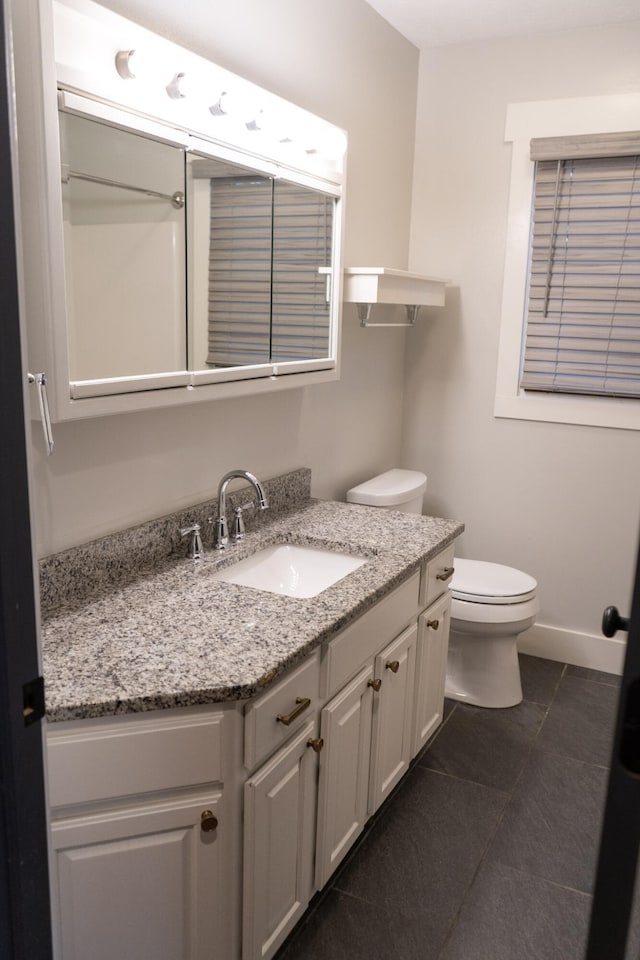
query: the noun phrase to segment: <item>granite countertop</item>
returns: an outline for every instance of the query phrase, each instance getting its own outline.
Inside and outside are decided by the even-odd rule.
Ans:
[[[238,545],[221,553],[211,549],[200,562],[174,556],[155,569],[118,580],[101,593],[47,612],[42,631],[47,720],[57,721],[251,698],[343,626],[361,614],[463,531],[462,522],[390,511],[338,502],[310,501],[263,524]],[[214,572],[271,544],[282,541],[331,548],[367,557],[366,564],[311,599],[292,598],[212,580]]]

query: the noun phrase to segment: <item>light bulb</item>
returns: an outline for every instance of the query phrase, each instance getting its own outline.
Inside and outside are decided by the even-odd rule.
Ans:
[[[166,92],[171,99],[181,99],[185,98],[193,93],[193,85],[187,75],[183,72],[178,72],[166,87]]]
[[[208,108],[213,116],[229,116],[235,118],[245,119],[257,113],[252,107],[246,96],[232,92],[223,91],[216,102]]]
[[[116,70],[123,79],[151,79],[157,76],[161,72],[157,60],[145,50],[132,49],[127,51],[120,51],[116,54],[115,61]]]

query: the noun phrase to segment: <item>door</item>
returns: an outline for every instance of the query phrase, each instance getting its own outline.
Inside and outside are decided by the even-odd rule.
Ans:
[[[5,188],[0,192],[0,403],[0,621],[0,835],[0,956],[9,960],[48,960],[51,956],[47,845],[41,722],[39,718],[37,687],[24,689],[39,673],[31,543],[23,392],[26,372],[22,362],[19,314],[12,176],[12,119],[9,112],[9,92],[6,23],[9,5],[0,0],[0,178]],[[25,699],[31,698],[33,711],[25,717]]]
[[[586,960],[623,960],[632,905],[640,841],[640,556],[639,552],[630,620],[626,621],[618,616],[614,608],[608,608],[603,624],[606,634],[611,636],[619,629],[628,629],[628,638],[612,754],[610,774],[603,823]]]
[[[326,705],[321,714],[321,735],[325,744],[320,759],[318,794],[318,823],[316,853],[316,880],[318,888],[322,888],[362,831],[368,817],[368,795],[371,751],[372,701],[373,664],[369,664]]]
[[[304,912],[314,890],[313,865],[315,838],[318,751],[323,745],[317,737],[317,723],[312,720],[244,784],[244,876],[243,923],[243,960],[265,960],[272,956]]]
[[[442,721],[443,716],[444,694],[450,622],[451,597],[446,593],[422,614],[419,619],[417,656],[416,661],[415,716],[412,756],[416,755],[424,746]]]
[[[221,935],[226,917],[221,915],[223,872],[220,831],[225,829],[224,819],[220,817],[221,795],[215,792],[172,801],[154,801],[136,808],[119,808],[56,821],[51,829],[59,904],[59,955],[66,960],[108,960],[132,958],[147,960],[228,960],[228,946]]]
[[[415,680],[415,662],[418,625],[414,623],[404,631],[375,658],[374,674],[379,686],[374,688],[372,740],[372,756],[369,798],[369,811],[372,815],[387,797],[408,769],[412,753],[412,730]]]

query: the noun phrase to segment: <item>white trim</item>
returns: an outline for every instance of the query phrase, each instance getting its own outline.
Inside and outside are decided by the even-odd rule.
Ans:
[[[622,95],[508,104],[504,140],[512,145],[512,161],[506,243],[501,321],[494,415],[499,417],[601,426],[640,430],[640,401],[627,399],[527,393],[518,389],[525,305],[528,253],[534,168],[529,156],[531,138],[618,132],[640,129],[640,94]]]
[[[626,645],[624,640],[607,638],[540,624],[535,625],[518,637],[518,650],[522,653],[605,672],[622,675]]]

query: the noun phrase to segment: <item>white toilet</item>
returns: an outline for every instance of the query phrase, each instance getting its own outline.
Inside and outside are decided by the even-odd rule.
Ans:
[[[527,574],[508,566],[476,560],[456,559],[454,576],[449,586],[452,596],[451,622],[445,696],[479,706],[499,708],[513,706],[523,700],[516,643],[518,635],[533,625],[539,609],[536,580]],[[428,478],[421,472],[394,468],[347,491],[346,501],[420,514]]]
[[[350,502],[381,507],[388,509],[418,514],[422,514],[423,500],[427,485],[427,476],[421,472],[402,469],[391,469],[347,491],[346,500]]]
[[[539,608],[539,602],[536,595],[537,583],[532,576],[510,567],[490,562],[456,558],[454,575],[449,585],[452,596],[451,619],[445,696],[479,706],[501,708],[513,706],[521,702],[522,694],[517,648],[517,636],[534,624]]]

